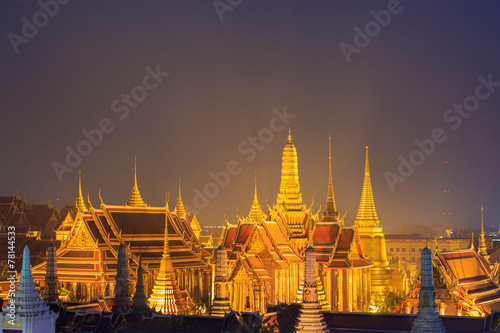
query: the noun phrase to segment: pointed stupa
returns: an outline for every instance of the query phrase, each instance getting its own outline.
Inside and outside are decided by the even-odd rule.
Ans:
[[[186,218],[187,212],[183,204],[181,194],[181,180],[179,177],[179,195],[177,199],[177,202],[175,207],[175,211],[179,217],[184,218]]]
[[[168,236],[168,215],[166,210],[165,218],[164,247],[159,271],[156,277],[153,290],[149,298],[149,306],[155,310],[164,314],[185,314],[187,310],[185,299],[181,296],[179,286],[178,286],[169,251]]]
[[[359,227],[366,228],[379,226],[379,219],[378,219],[374,203],[372,187],[370,173],[368,151],[368,146],[366,146],[366,156],[365,165],[364,180],[362,192],[361,199],[355,223]]]
[[[339,217],[339,213],[336,208],[336,205],[334,195],[332,175],[332,168],[331,145],[331,137],[329,134],[329,179],[327,199],[325,210],[323,213],[323,221],[337,221]]]
[[[308,247],[305,252],[305,262],[304,266],[305,270],[304,279],[303,300],[300,307],[300,312],[297,318],[297,321],[295,326],[296,332],[311,332],[324,333],[329,332],[323,315],[321,311],[320,304],[318,300],[316,262],[316,255],[313,247]]]
[[[133,313],[137,316],[149,316],[151,310],[148,305],[148,301],[144,290],[143,275],[142,262],[142,258],[140,258],[138,267],[137,272],[137,282],[135,288],[135,292],[133,297],[131,309]]]
[[[137,175],[136,160],[136,156],[134,159],[134,184],[129,198],[126,204],[127,206],[140,207],[146,207],[146,205],[143,200],[139,191],[137,183]]]
[[[32,275],[30,261],[30,252],[28,246],[26,245],[23,252],[22,265],[22,269],[20,278],[16,288],[15,295],[12,299],[13,302],[9,302],[7,306],[3,308],[3,313],[0,314],[0,320],[2,327],[7,328],[12,323],[15,327],[21,325],[23,332],[36,333],[46,333],[55,332],[55,322],[59,315],[49,310],[49,305],[43,302],[36,288]],[[8,305],[15,304],[15,318],[10,317],[12,312]]]
[[[385,237],[382,230],[383,228],[379,226],[379,220],[375,209],[370,174],[368,151],[368,146],[366,146],[366,154],[364,180],[359,208],[355,223],[363,252],[373,264],[373,266],[370,271],[371,281],[371,293],[373,298],[377,295],[386,293],[386,289],[393,290],[394,286],[391,283],[391,271],[387,257]]]
[[[445,331],[440,318],[436,310],[433,282],[433,273],[432,252],[427,245],[421,252],[421,279],[418,310],[417,317],[413,322],[411,333],[421,333],[425,332],[434,333],[444,333]]]
[[[483,214],[484,210],[482,205],[481,208],[481,229],[479,241],[479,252],[483,257],[486,261],[489,261],[489,256],[487,252],[487,248],[485,238],[484,225]]]
[[[88,210],[85,204],[82,193],[81,184],[81,171],[79,171],[79,188],[78,195],[76,199],[76,205],[79,211],[82,213],[88,212]]]
[[[263,220],[263,212],[257,198],[257,175],[255,171],[255,183],[254,196],[253,203],[251,209],[247,218],[247,220],[251,221],[260,222]]]
[[[292,142],[291,130],[289,129],[288,141],[284,148],[282,158],[282,164],[280,188],[277,200],[277,203],[283,205],[285,211],[303,211],[302,196],[300,189],[298,170],[298,162],[296,149]]]
[[[45,290],[43,295],[44,301],[49,302],[56,302],[58,299],[58,284],[57,267],[57,263],[56,246],[51,242],[47,249],[46,269],[45,286]]]

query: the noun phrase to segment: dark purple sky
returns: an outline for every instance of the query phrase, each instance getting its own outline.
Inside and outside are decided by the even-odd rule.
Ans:
[[[235,224],[237,208],[245,217],[252,203],[254,171],[258,172],[258,194],[262,205],[275,203],[279,187],[282,150],[288,133],[280,121],[273,123],[275,131],[266,130],[275,115],[273,109],[296,116],[288,121],[298,153],[300,182],[305,204],[314,196],[316,210],[326,199],[328,176],[328,134],[332,132],[334,186],[338,210],[347,212],[347,224],[353,223],[361,195],[365,145],[370,145],[372,179],[378,213],[386,232],[397,231],[400,225],[444,223],[443,210],[447,202],[442,191],[447,181],[451,189],[449,200],[454,224],[467,224],[467,193],[470,189],[472,226],[480,226],[480,204],[485,205],[485,223],[500,227],[499,154],[500,87],[480,85],[479,76],[500,83],[500,5],[495,2],[481,2],[387,1],[242,1],[219,16],[212,1],[71,1],[55,9],[52,5],[53,17],[41,13],[42,6],[34,1],[2,1],[0,15],[1,54],[0,77],[1,139],[3,150],[1,165],[1,195],[25,194],[28,201],[73,203],[77,192],[78,169],[82,170],[84,192],[97,207],[99,187],[105,204],[123,204],[128,198],[133,182],[133,158],[137,155],[139,187],[146,203],[163,206],[166,191],[172,193],[170,208],[174,208],[178,178],[182,178],[183,200],[193,211],[196,188],[203,192],[212,176],[236,160],[238,174],[230,176],[228,186],[208,189],[219,193],[197,214],[202,225],[223,224],[224,213]],[[386,178],[386,172],[398,173],[399,155],[420,163],[415,140],[431,139],[433,130],[440,128],[446,137],[403,182],[396,183],[392,192]],[[52,164],[66,165],[66,147],[88,149],[83,132],[98,128],[102,122],[114,131],[103,135],[102,142],[58,179]],[[265,142],[253,158],[249,136],[260,136]],[[121,96],[132,92],[142,101],[129,107]],[[465,102],[473,112],[461,111],[464,116],[447,110]],[[347,62],[340,46],[357,48]],[[165,73],[156,80],[145,75],[157,69]],[[368,28],[369,42],[355,34]],[[372,12],[379,13],[385,27],[376,22]],[[34,22],[39,24],[36,33],[28,28]],[[443,161],[449,161],[446,181]],[[387,7],[394,12],[387,23]]]

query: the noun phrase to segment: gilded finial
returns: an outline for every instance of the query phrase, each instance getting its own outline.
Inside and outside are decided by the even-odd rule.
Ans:
[[[137,172],[136,161],[136,157],[134,157],[134,184],[129,198],[126,204],[127,206],[140,207],[147,207],[142,198],[137,184]]]
[[[427,238],[426,243],[426,248],[429,248],[429,241]]]
[[[76,199],[76,205],[77,207],[82,213],[87,212],[87,208],[84,202],[83,195],[82,197],[81,182],[81,172],[79,169],[79,184],[78,195]]]
[[[177,213],[179,217],[185,217],[187,213],[185,208],[184,207],[181,196],[181,180],[179,177],[179,196],[178,196],[176,205],[175,210]]]
[[[136,160],[136,156],[134,156],[134,186],[137,186],[137,173]]]
[[[179,200],[182,200],[181,195],[181,178],[179,178]]]
[[[483,213],[484,209],[483,208],[483,204],[481,207],[481,232],[484,233],[484,229],[483,218]]]
[[[256,222],[259,222],[263,220],[263,212],[258,202],[257,191],[257,173],[255,170],[254,191],[254,196],[253,203],[251,207],[251,209],[247,218],[248,220]]]
[[[288,143],[292,143],[292,139],[291,130],[289,127],[288,142]]]
[[[323,212],[323,221],[338,221],[339,214],[336,209],[336,205],[334,197],[333,185],[332,174],[332,167],[331,144],[331,136],[329,133],[329,179],[327,196],[327,200],[325,208],[325,212]]]

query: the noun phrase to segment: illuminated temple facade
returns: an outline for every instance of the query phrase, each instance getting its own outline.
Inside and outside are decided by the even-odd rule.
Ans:
[[[348,311],[367,311],[374,295],[393,289],[391,285],[391,273],[385,251],[385,241],[375,209],[369,171],[368,154],[366,159],[365,176],[361,202],[355,225],[346,226],[336,207],[333,186],[331,160],[331,139],[330,143],[329,176],[327,197],[325,209],[321,214],[303,204],[299,181],[297,152],[289,132],[288,141],[284,148],[282,159],[281,181],[277,201],[266,215],[260,207],[257,196],[257,186],[255,186],[254,200],[247,218],[238,217],[238,222],[235,226],[227,222],[220,241],[228,253],[230,296],[231,308],[238,311],[265,311],[266,304],[302,302],[303,298],[302,292],[304,284],[304,264],[305,250],[310,246],[314,248],[316,257],[318,300],[323,310]]]
[[[180,187],[175,207],[170,209],[168,196],[164,207],[151,207],[145,203],[139,190],[136,169],[130,199],[123,205],[106,204],[99,190],[99,203],[95,208],[88,197],[85,203],[80,177],[75,207],[66,210],[61,223],[55,231],[57,248],[51,250],[52,256],[48,264],[57,263],[57,285],[62,299],[72,292],[73,300],[88,301],[92,299],[113,298],[118,290],[124,301],[117,305],[126,310],[137,287],[141,292],[141,306],[158,312],[174,314],[199,313],[223,315],[231,310],[265,312],[268,305],[283,303],[301,303],[308,298],[304,275],[304,263],[306,248],[312,248],[315,257],[317,301],[322,311],[368,311],[375,296],[388,290],[398,290],[397,274],[390,270],[385,251],[385,240],[375,209],[371,184],[367,149],[364,181],[358,214],[353,225],[346,225],[345,216],[341,216],[336,207],[332,175],[331,139],[329,146],[329,170],[326,203],[323,211],[315,211],[312,204],[308,207],[303,204],[300,185],[297,152],[290,132],[282,156],[281,181],[276,202],[264,212],[259,203],[256,178],[254,198],[247,217],[239,217],[236,224],[226,223],[217,246],[202,242],[201,229],[196,217],[187,212],[182,201]],[[33,266],[33,278],[44,290],[47,273],[47,260]]]
[[[129,261],[129,282],[130,294],[135,290],[139,262],[142,262],[143,287],[150,307],[164,313],[186,313],[187,305],[204,304],[208,308],[212,295],[212,273],[211,252],[200,243],[200,226],[195,216],[189,214],[184,207],[179,187],[179,194],[175,207],[172,211],[167,204],[163,207],[151,207],[144,202],[140,194],[135,173],[133,187],[129,199],[125,205],[109,205],[104,202],[99,192],[100,205],[95,208],[88,199],[88,208],[82,196],[80,181],[78,196],[76,200],[77,209],[67,216],[56,231],[56,237],[61,243],[56,252],[59,285],[75,295],[76,300],[87,300],[114,296],[120,244],[126,245]],[[45,261],[33,267],[33,276],[43,286],[46,273],[47,262]]]

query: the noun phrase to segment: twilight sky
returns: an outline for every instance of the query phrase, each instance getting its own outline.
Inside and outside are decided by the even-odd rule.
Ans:
[[[171,192],[170,208],[174,209],[179,176],[182,180],[182,198],[192,213],[196,208],[201,225],[222,225],[226,213],[229,221],[236,224],[236,211],[246,217],[253,199],[254,174],[257,170],[259,199],[263,208],[275,202],[279,188],[282,149],[286,143],[289,127],[298,152],[300,184],[305,204],[324,208],[328,181],[328,134],[332,134],[334,188],[338,210],[345,213],[348,226],[354,222],[362,188],[365,146],[369,145],[372,181],[379,218],[386,232],[400,232],[403,225],[444,223],[443,210],[449,202],[452,224],[466,224],[468,219],[467,198],[470,193],[472,227],[480,226],[480,204],[485,206],[485,224],[500,227],[499,155],[500,85],[500,6],[497,2],[371,1],[173,1],[75,1],[61,0],[23,1],[3,0],[0,13],[0,135],[3,151],[0,167],[1,196],[24,194],[29,202],[73,203],[77,193],[78,170],[82,171],[83,191],[97,208],[99,187],[105,204],[125,204],[132,187],[134,155],[137,159],[139,187],[145,201],[152,206],[164,205],[165,192]],[[450,189],[449,199],[442,193],[447,183]],[[400,166],[402,159],[417,166]]]

